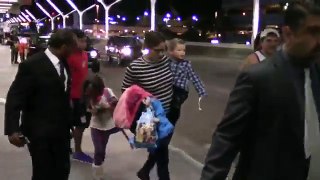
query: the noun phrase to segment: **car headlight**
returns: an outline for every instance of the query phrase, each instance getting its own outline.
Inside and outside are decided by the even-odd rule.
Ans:
[[[149,49],[144,49],[141,51],[143,55],[145,55],[149,54]]]
[[[96,58],[98,55],[97,51],[93,50],[91,51],[90,52],[90,57],[92,58]]]
[[[121,54],[125,55],[126,56],[130,56],[132,52],[132,51],[129,47],[125,47],[121,49]]]

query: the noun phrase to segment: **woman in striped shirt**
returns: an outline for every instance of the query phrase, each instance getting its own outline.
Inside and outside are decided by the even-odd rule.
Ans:
[[[123,91],[127,88],[134,84],[138,85],[144,89],[149,92],[161,101],[166,112],[169,111],[172,98],[173,90],[173,79],[172,74],[170,70],[170,62],[168,58],[164,55],[166,52],[166,46],[165,39],[160,33],[156,32],[150,32],[145,34],[145,38],[144,47],[149,50],[148,54],[138,59],[133,61],[127,68],[123,82],[122,89]],[[172,136],[171,136],[166,139],[160,145],[155,152],[149,153],[148,159],[141,170],[136,175],[142,180],[150,180],[149,174],[151,170],[157,162],[157,167],[158,175],[160,180],[170,180],[168,167],[169,159],[168,145]]]

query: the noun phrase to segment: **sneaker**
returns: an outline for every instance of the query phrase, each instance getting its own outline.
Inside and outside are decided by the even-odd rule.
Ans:
[[[75,152],[75,154],[74,152],[72,156],[73,160],[75,160],[80,161],[80,162],[92,164],[93,162],[93,158],[86,154],[82,152]]]
[[[150,180],[150,178],[149,174],[145,173],[145,172],[141,170],[137,173],[137,177],[141,180]]]
[[[102,164],[101,166],[97,166],[94,164],[92,165],[93,175],[93,179],[96,180],[104,180],[104,170]]]

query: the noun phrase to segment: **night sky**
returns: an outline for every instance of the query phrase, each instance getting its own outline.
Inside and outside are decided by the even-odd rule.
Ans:
[[[157,0],[157,14],[164,14],[168,12],[176,11],[177,15],[183,18],[189,17],[193,15],[198,15],[201,19],[213,18],[215,10],[220,7],[221,0]],[[118,5],[113,6],[110,12],[111,15],[115,15],[117,14],[124,15],[133,19],[134,19],[138,16],[141,16],[145,10],[150,10],[150,0],[123,0]],[[94,0],[73,0],[79,9],[83,9],[97,2]],[[72,10],[65,0],[51,0],[64,12],[68,12]],[[35,6],[23,7],[30,10],[39,17],[45,17],[45,15]],[[49,9],[49,12],[54,12],[54,11],[45,0],[37,0],[47,9]],[[99,19],[103,19],[104,14],[102,5],[100,5]],[[88,12],[88,16],[95,16],[96,8]],[[111,3],[115,0],[105,0],[106,3]]]

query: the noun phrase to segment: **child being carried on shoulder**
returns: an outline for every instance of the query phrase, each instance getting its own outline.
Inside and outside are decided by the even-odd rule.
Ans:
[[[103,163],[105,159],[106,152],[106,148],[110,135],[111,135],[120,131],[120,129],[116,127],[110,129],[108,126],[109,121],[112,121],[113,111],[117,103],[118,99],[113,93],[112,89],[105,87],[103,80],[97,75],[92,79],[85,83],[84,92],[85,92],[87,108],[92,114],[92,116],[90,124],[92,140],[94,145],[94,152],[93,175],[95,180],[102,180],[104,175],[103,168]]]
[[[189,91],[189,83],[191,80],[199,96],[199,100],[198,104],[199,106],[199,110],[201,110],[200,102],[203,97],[207,96],[207,94],[204,85],[198,75],[194,71],[192,67],[191,62],[185,59],[186,50],[186,46],[184,41],[175,37],[174,39],[167,41],[168,53],[171,60],[171,69],[173,76],[174,81],[174,85],[173,89],[174,89],[170,112],[168,116],[172,122],[176,123],[180,116],[181,107],[184,102],[188,97]]]

